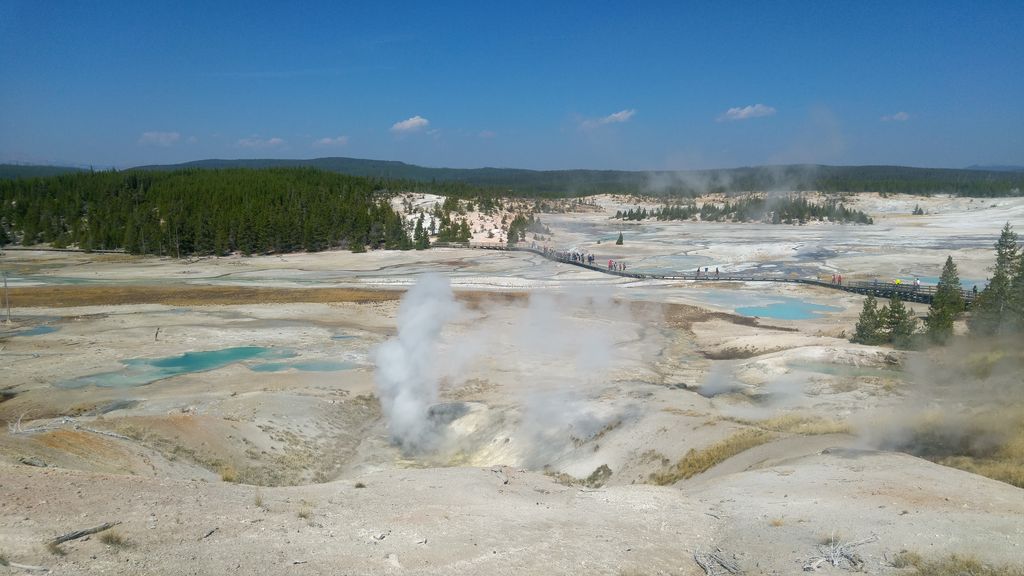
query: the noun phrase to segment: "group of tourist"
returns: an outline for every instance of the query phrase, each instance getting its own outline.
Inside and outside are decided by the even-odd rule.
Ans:
[[[712,278],[718,279],[720,276],[720,272],[718,267],[715,268],[713,274],[709,271],[709,267],[705,266],[703,269],[704,278]],[[695,279],[701,279],[702,270],[699,266],[696,270]]]

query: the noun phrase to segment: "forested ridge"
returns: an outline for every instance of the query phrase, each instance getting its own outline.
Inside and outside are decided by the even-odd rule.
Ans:
[[[369,248],[409,248],[413,246],[399,216],[387,203],[393,184],[379,180],[342,175],[309,168],[270,168],[266,169],[238,169],[69,173],[51,177],[0,181],[0,242],[17,241],[24,245],[49,243],[56,247],[75,246],[85,249],[124,249],[128,252],[177,256],[239,252],[245,254],[321,250],[340,247],[360,251]]]
[[[1024,172],[993,169],[954,169],[875,165],[858,166],[794,165],[761,166],[705,170],[669,171],[573,170],[536,170],[501,168],[483,168],[465,169],[424,167],[401,162],[334,157],[310,159],[203,160],[176,165],[139,167],[146,170],[245,167],[251,168],[308,166],[350,175],[452,186],[454,195],[465,197],[482,193],[527,197],[567,197],[600,194],[637,194],[691,197],[709,193],[738,193],[764,191],[878,192],[889,194],[950,194],[979,197],[1020,195],[1024,189]]]

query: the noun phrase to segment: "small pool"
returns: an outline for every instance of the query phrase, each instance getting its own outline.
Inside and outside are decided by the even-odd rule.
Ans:
[[[725,308],[730,308],[736,313],[745,316],[786,320],[802,320],[818,318],[822,314],[841,311],[841,307],[818,304],[794,297],[757,294],[747,290],[723,290],[715,290],[693,291],[688,294],[698,300]]]
[[[785,298],[784,301],[774,302],[758,306],[736,307],[735,312],[742,315],[785,320],[802,320],[818,318],[823,313],[837,312],[843,309],[839,307],[810,303],[797,299]]]
[[[979,291],[985,288],[988,284],[988,280],[969,279],[961,278],[960,282],[962,289],[969,290],[976,286],[977,286]],[[933,276],[919,276],[917,277],[923,284],[930,285],[937,285],[939,281],[939,277]],[[906,284],[912,284],[914,279],[913,277],[909,278],[901,278],[901,281]]]
[[[47,325],[40,325],[28,330],[12,333],[8,335],[13,336],[23,336],[21,337],[35,336],[53,333],[59,330],[59,327]]]
[[[294,353],[289,350],[273,349],[254,346],[245,346],[198,352],[188,352],[181,355],[155,359],[147,358],[130,359],[122,361],[124,368],[118,371],[99,373],[57,383],[56,387],[72,389],[93,385],[99,387],[116,388],[140,386],[178,375],[215,370],[231,364],[256,359],[274,360],[293,357]]]

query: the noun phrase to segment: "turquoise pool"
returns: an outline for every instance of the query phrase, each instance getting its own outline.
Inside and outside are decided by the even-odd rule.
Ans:
[[[235,363],[256,359],[275,360],[293,357],[294,353],[288,350],[284,350],[253,346],[243,346],[208,351],[190,352],[181,355],[162,358],[141,358],[124,360],[122,370],[89,375],[58,383],[56,387],[72,389],[92,385],[100,387],[115,388],[140,386],[179,375],[213,370]]]
[[[816,318],[825,313],[842,311],[840,307],[817,304],[791,298],[785,298],[784,301],[770,303],[758,306],[747,306],[734,308],[736,313],[746,316],[787,320],[803,320]]]
[[[300,371],[311,372],[328,372],[348,370],[358,367],[354,363],[343,361],[321,360],[310,360],[306,361],[286,362],[278,362],[258,364],[249,367],[256,372],[278,372],[291,369]]]

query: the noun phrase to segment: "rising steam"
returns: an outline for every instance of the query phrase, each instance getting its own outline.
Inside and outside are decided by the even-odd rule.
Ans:
[[[398,314],[398,335],[381,345],[375,353],[377,391],[392,440],[407,453],[423,452],[435,446],[439,439],[430,417],[430,406],[438,401],[439,379],[436,367],[438,337],[445,323],[457,314],[459,309],[447,278],[435,275],[423,275],[416,284],[402,299]]]

